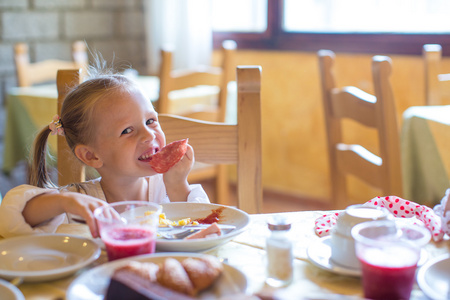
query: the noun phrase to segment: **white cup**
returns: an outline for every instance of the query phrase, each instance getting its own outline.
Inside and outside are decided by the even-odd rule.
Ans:
[[[336,264],[349,268],[356,269],[360,269],[361,265],[356,256],[355,249],[355,241],[351,234],[351,231],[354,226],[362,222],[380,220],[385,220],[389,218],[390,214],[387,209],[380,207],[365,207],[361,204],[353,205],[346,208],[346,210],[339,215],[337,222],[331,233],[331,245],[332,249],[331,260]]]

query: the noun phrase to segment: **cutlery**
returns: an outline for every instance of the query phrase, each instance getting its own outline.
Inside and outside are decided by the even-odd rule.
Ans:
[[[160,236],[164,238],[165,239],[172,240],[183,239],[188,236],[196,232],[200,231],[200,229],[188,229],[180,232],[173,233],[165,232],[159,232]]]
[[[210,224],[201,224],[197,225],[186,225],[174,226],[170,225],[166,226],[160,226],[158,229],[158,231],[170,231],[176,229],[203,229],[208,227],[212,225]],[[222,230],[224,230],[228,232],[232,230],[236,229],[236,226],[232,225],[221,224],[217,224],[218,227]]]

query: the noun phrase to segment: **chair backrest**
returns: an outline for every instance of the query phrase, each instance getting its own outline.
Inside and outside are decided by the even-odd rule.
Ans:
[[[45,60],[40,62],[30,63],[29,48],[27,44],[21,43],[16,44],[14,48],[14,56],[18,86],[23,87],[31,86],[35,84],[43,83],[52,81],[54,82],[58,69],[81,69],[85,70],[88,64],[88,57],[85,43],[81,41],[77,41],[72,44],[72,55],[73,61],[66,61],[54,59]]]
[[[162,128],[165,133],[168,142],[188,137],[190,143],[194,149],[196,161],[213,164],[237,164],[237,185],[238,207],[249,213],[260,213],[262,202],[262,193],[261,118],[261,101],[260,97],[261,71],[261,66],[237,66],[238,107],[237,124],[228,124],[202,121],[180,116],[161,114],[159,118]]]
[[[222,67],[199,66],[194,69],[184,70],[173,70],[172,64],[173,58],[173,54],[170,48],[166,47],[161,50],[160,82],[159,99],[157,105],[157,109],[159,113],[173,113],[170,108],[169,92],[184,89],[201,85],[218,86],[220,89],[218,99],[217,106],[212,106],[208,105],[202,106],[196,105],[182,114],[184,116],[207,121],[224,122],[226,117],[227,95],[227,87],[229,82],[234,80],[235,64],[234,60],[236,45],[234,41],[228,40],[223,42],[222,47]]]
[[[57,135],[57,158],[58,180],[58,186],[64,186],[71,183],[77,183],[85,181],[85,166],[74,156],[67,143],[64,136]],[[70,69],[66,70],[57,70],[57,83],[58,97],[57,110],[59,116],[60,114],[62,105],[69,89],[79,84],[81,80],[82,69]]]
[[[374,56],[372,60],[372,71],[375,95],[369,94],[355,87],[336,88],[333,71],[334,53],[328,50],[320,50],[318,53],[326,124],[330,169],[333,201],[336,206],[342,205],[348,199],[346,175],[353,175],[370,185],[379,189],[386,195],[402,196],[402,186],[399,133],[396,117],[396,112],[393,94],[389,79],[391,72],[391,61],[389,57],[383,56]],[[342,119],[350,119],[370,128],[376,129],[378,133],[379,155],[374,154],[362,146],[343,144]]]
[[[450,104],[450,73],[444,72],[442,65],[442,47],[438,44],[425,44],[423,47],[423,55],[425,75],[425,93],[426,105],[441,105]]]
[[[167,143],[188,137],[190,144],[194,147],[196,161],[213,164],[237,164],[237,185],[238,207],[249,213],[259,213],[262,205],[262,155],[261,150],[262,144],[261,121],[261,66],[238,66],[237,71],[237,86],[238,90],[237,109],[237,124],[227,124],[220,122],[209,122],[185,117],[166,114],[160,114],[159,120],[166,137]],[[58,136],[58,159],[59,185],[63,185],[84,180],[84,169],[81,164],[75,163],[66,143],[64,137]],[[67,91],[67,87],[79,83],[79,70],[60,70],[57,77],[58,93],[58,113]]]

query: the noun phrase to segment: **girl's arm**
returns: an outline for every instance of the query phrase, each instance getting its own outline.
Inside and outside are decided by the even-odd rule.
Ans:
[[[53,193],[47,193],[39,195],[28,201],[23,210],[22,214],[26,222],[31,226],[35,226],[64,213],[69,213],[77,215],[85,219],[93,237],[98,237],[97,227],[93,215],[95,208],[106,205],[107,203],[99,199],[83,194],[72,192],[63,192],[59,193],[55,192]]]
[[[193,166],[194,162],[194,153],[192,148],[189,144],[187,150],[183,158],[168,171],[164,173],[163,178],[167,193],[168,196],[171,202],[186,202],[189,194],[191,190],[189,184],[187,180],[188,175]]]

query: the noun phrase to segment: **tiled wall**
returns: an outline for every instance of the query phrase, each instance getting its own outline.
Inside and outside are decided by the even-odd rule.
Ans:
[[[94,51],[99,51],[110,62],[114,56],[116,65],[130,65],[142,73],[145,73],[145,38],[143,14],[143,0],[0,0],[0,105],[3,110],[5,93],[8,88],[16,85],[15,70],[13,59],[13,45],[18,42],[25,42],[29,44],[31,61],[37,61],[49,58],[70,59],[71,43],[75,40],[85,40],[89,48]],[[4,127],[2,122],[0,129]]]

